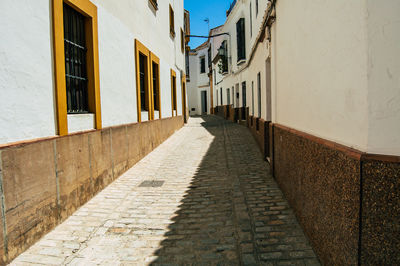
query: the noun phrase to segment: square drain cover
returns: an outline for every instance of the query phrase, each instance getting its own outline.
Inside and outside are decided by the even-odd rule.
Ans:
[[[138,186],[141,187],[161,187],[164,183],[165,181],[148,180],[144,181]]]

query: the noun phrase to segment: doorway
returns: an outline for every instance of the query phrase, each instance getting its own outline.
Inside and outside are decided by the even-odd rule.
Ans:
[[[201,106],[202,114],[207,114],[207,91],[201,91]]]
[[[187,116],[187,112],[186,95],[186,77],[184,77],[182,83],[182,112],[184,119],[184,123],[187,123],[188,118]]]
[[[269,57],[266,61],[266,117],[267,121],[271,121],[272,117],[272,102],[271,97],[272,99],[271,90],[271,62]]]

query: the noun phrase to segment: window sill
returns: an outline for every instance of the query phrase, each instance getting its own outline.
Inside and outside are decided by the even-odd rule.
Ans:
[[[154,110],[154,117],[155,121],[156,119],[160,119],[160,112],[158,110]]]
[[[142,109],[141,114],[141,122],[148,121],[149,119],[149,112],[147,111],[143,111]]]
[[[68,125],[68,131],[69,133],[73,133],[92,130],[95,129],[95,115],[92,113],[87,113],[85,114],[69,114],[67,115]]]

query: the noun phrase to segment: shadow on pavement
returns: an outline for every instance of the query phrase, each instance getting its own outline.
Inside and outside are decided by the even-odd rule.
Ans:
[[[262,261],[268,265],[279,265],[283,262],[287,265],[319,265],[318,261],[315,256],[294,216],[282,194],[275,182],[269,174],[268,164],[262,160],[261,154],[253,138],[247,128],[222,119],[215,116],[202,116],[204,122],[200,125],[215,137],[202,161],[180,206],[159,248],[154,255],[158,257],[150,265],[175,265],[179,264],[204,265],[259,265]]]

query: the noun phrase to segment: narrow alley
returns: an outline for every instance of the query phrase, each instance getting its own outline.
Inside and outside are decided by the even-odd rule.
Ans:
[[[247,128],[214,116],[192,117],[189,123],[92,199],[61,224],[13,261],[10,265],[23,265],[40,263],[59,265],[145,265],[188,264],[203,265],[320,265],[293,213],[274,180],[268,173],[268,164],[264,162],[253,138]]]

